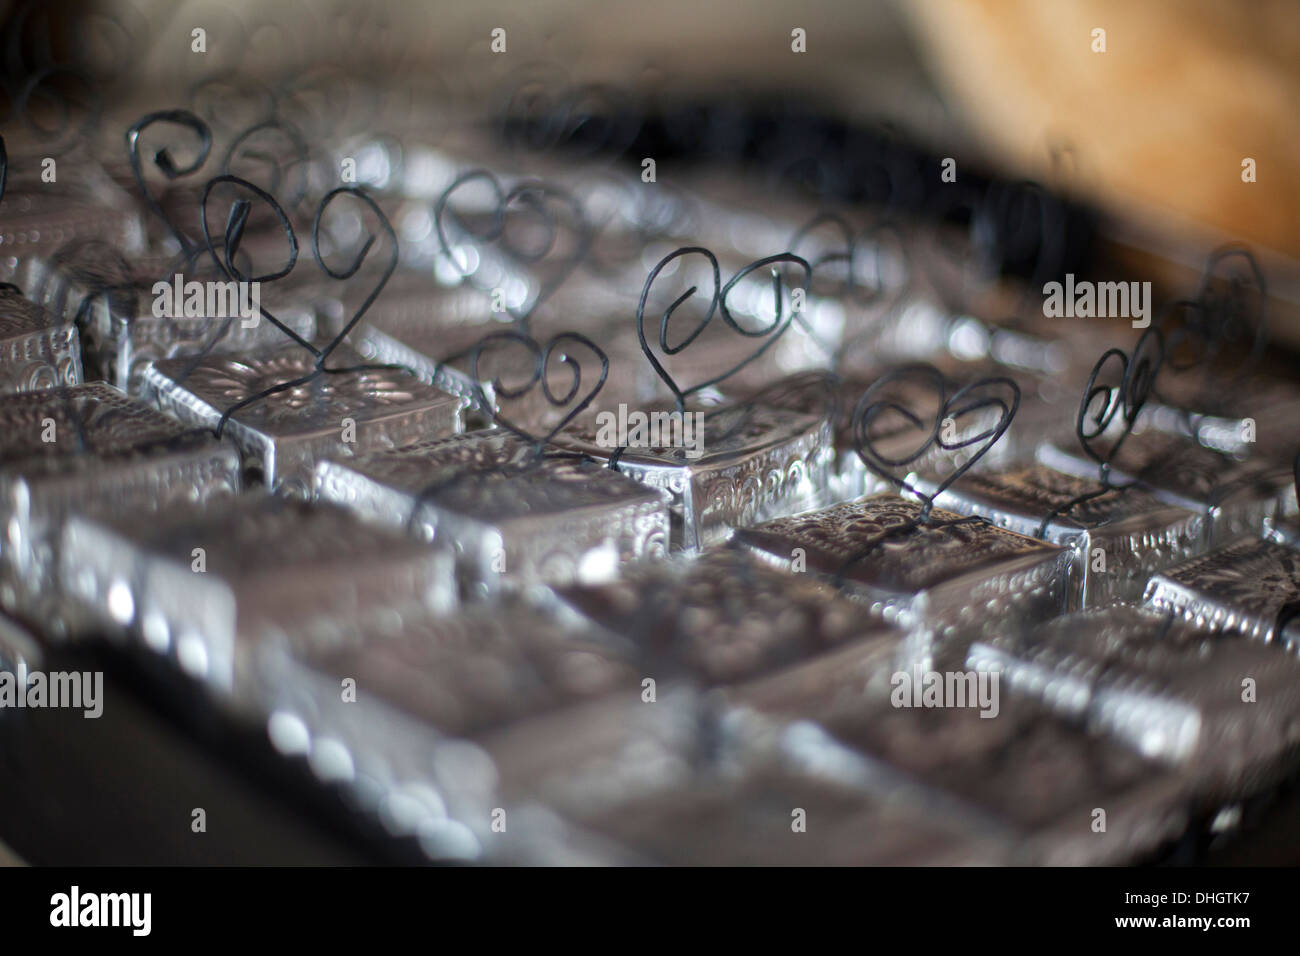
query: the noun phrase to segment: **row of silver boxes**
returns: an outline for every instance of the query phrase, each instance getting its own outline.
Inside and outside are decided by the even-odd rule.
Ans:
[[[108,634],[176,662],[177,669],[396,833],[415,838],[433,859],[713,862],[1113,862],[1142,858],[1201,816],[1258,792],[1292,767],[1298,725],[1292,608],[1300,597],[1293,495],[1273,434],[1208,450],[1185,434],[1187,417],[1151,415],[1114,465],[1131,489],[1107,490],[1060,430],[1072,418],[1075,364],[1052,350],[1061,330],[992,328],[915,302],[870,330],[825,301],[756,361],[685,409],[702,417],[698,449],[603,440],[594,412],[673,410],[636,346],[631,320],[587,286],[553,298],[562,326],[591,333],[610,357],[609,381],[585,416],[540,445],[503,428],[465,428],[493,411],[544,435],[564,411],[496,394],[466,353],[500,319],[487,305],[492,278],[430,293],[426,279],[399,278],[327,367],[271,324],[160,316],[98,293],[104,278],[33,257],[20,278],[69,349],[85,344],[99,370],[135,398],[102,384],[72,386],[83,374],[13,371],[19,394],[2,397],[0,600],[46,638]],[[864,330],[940,360],[953,380],[971,380],[993,367],[1018,379],[1024,401],[1009,433],[926,514],[860,463],[849,418],[855,399],[885,368],[849,362],[831,382],[812,374]],[[742,364],[752,345],[713,329],[672,370],[685,383]],[[305,286],[278,315],[308,341],[339,328],[346,302]],[[913,463],[912,487],[936,493],[963,456],[936,454]],[[12,667],[38,669],[32,642],[8,640]],[[22,354],[52,358],[58,335]]]
[[[936,669],[917,658],[913,631],[873,614],[822,576],[774,569],[735,547],[630,568],[619,580],[447,610],[439,607],[433,553],[397,535],[360,525],[333,509],[262,496],[159,516],[142,532],[139,520],[74,519],[63,541],[68,591],[129,639],[172,658],[242,719],[264,722],[269,738],[398,834],[415,837],[433,857],[544,861],[649,859],[682,862],[1119,862],[1153,852],[1195,818],[1258,793],[1294,767],[1300,662],[1276,646],[1151,607],[1120,605],[990,630],[964,644],[964,663]],[[1199,601],[1230,606],[1214,575],[1198,575],[1194,561],[1169,573],[1199,587]],[[1293,570],[1300,554],[1280,551],[1274,561]],[[739,840],[753,826],[770,840]]]
[[[893,495],[873,495],[809,512],[778,497],[762,499],[768,514],[741,515],[731,546],[649,562],[669,549],[668,502],[586,458],[535,459],[533,447],[500,431],[467,433],[335,463],[322,454],[315,473],[342,467],[363,481],[348,503],[377,522],[283,496],[239,495],[242,468],[236,449],[100,385],[6,397],[6,603],[46,629],[110,628],[170,658],[328,780],[342,781],[393,830],[416,836],[432,855],[517,859],[698,858],[753,860],[755,847],[718,824],[740,797],[753,825],[816,839],[773,843],[769,859],[1114,861],[1157,847],[1200,805],[1241,798],[1281,772],[1294,742],[1293,659],[1272,644],[1289,641],[1287,608],[1300,594],[1287,495],[1277,485],[1258,525],[1270,538],[1246,538],[1209,553],[1225,495],[1194,509],[1161,503],[1158,488],[1113,493],[1120,503],[1056,541],[1007,529],[1016,509],[990,510],[991,521],[961,522],[955,509],[889,538],[916,519],[919,505]],[[994,659],[1012,698],[972,708],[897,705],[898,674],[977,674]],[[1026,483],[1025,466],[970,474],[941,495],[944,509],[973,494],[969,482]],[[1132,596],[1148,576],[1148,609],[1095,610],[1050,623],[1069,608]],[[455,607],[468,588],[522,569],[521,587],[485,587],[497,600]],[[841,837],[889,820],[887,834],[843,848]],[[1154,564],[1141,545],[1160,541],[1165,527],[1178,529]],[[935,758],[956,740],[972,763]],[[1122,585],[1087,588],[1084,572],[1104,581],[1111,567]],[[771,788],[803,796],[780,814]],[[1008,766],[1000,784],[984,780],[989,763]],[[446,538],[472,553],[468,574]],[[1213,743],[1221,735],[1247,741],[1241,751]],[[510,503],[527,519],[508,527]],[[1051,487],[1041,463],[1026,470]],[[584,533],[603,543],[583,551]],[[497,538],[479,545],[491,521]],[[1112,522],[1125,534],[1096,533]]]

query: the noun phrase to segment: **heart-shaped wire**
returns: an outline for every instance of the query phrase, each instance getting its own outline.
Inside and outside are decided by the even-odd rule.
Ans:
[[[1233,383],[1248,376],[1263,357],[1269,337],[1267,281],[1257,259],[1247,247],[1235,243],[1219,247],[1210,254],[1203,269],[1195,300],[1204,308],[1207,320],[1207,361],[1213,361],[1224,348],[1254,334],[1249,349],[1232,378]],[[1216,272],[1221,264],[1230,263],[1237,259],[1243,260],[1247,274],[1227,277],[1227,290],[1216,289]],[[1255,291],[1254,297],[1247,291],[1252,285]]]
[[[1154,326],[1145,331],[1129,354],[1119,348],[1112,348],[1103,353],[1093,367],[1085,386],[1076,417],[1076,435],[1084,452],[1098,464],[1101,483],[1109,484],[1109,467],[1131,433],[1141,411],[1151,396],[1166,353],[1163,336]],[[1094,444],[1110,427],[1118,414],[1124,426],[1108,449],[1098,449]],[[1118,385],[1105,385],[1098,382],[1107,364],[1118,361],[1120,373]]]
[[[917,521],[927,522],[935,499],[977,463],[1001,438],[1010,426],[1020,404],[1020,388],[1011,378],[989,377],[968,383],[949,395],[949,384],[941,372],[932,365],[918,363],[899,367],[882,375],[865,391],[856,404],[851,421],[854,450],[866,467],[922,502],[923,507]],[[913,465],[934,449],[946,452],[954,452],[980,445],[964,462],[945,477],[929,496],[919,492],[902,476],[895,474],[895,470]],[[892,413],[924,438],[915,448],[889,456],[876,443],[897,434],[873,435],[873,426]],[[937,400],[933,423],[927,429],[923,418],[905,398],[890,395],[891,387],[909,381],[933,392]],[[997,410],[997,421],[975,434],[949,440],[944,433],[949,430],[957,431],[957,422],[970,416],[977,416],[989,409]]]
[[[485,335],[469,353],[470,374],[474,382],[480,408],[487,410],[497,424],[518,436],[536,444],[539,452],[592,403],[603,387],[608,377],[609,361],[607,354],[589,338],[577,332],[567,331],[556,334],[543,345],[530,336],[519,332],[502,330]],[[534,435],[501,413],[499,405],[501,399],[512,400],[522,398],[540,383],[543,399],[550,405],[561,409],[579,399],[552,429],[543,436]],[[486,351],[510,343],[523,347],[532,358],[533,372],[522,385],[509,386],[497,375],[491,382],[493,393],[492,400],[487,396],[480,373],[480,361]],[[567,347],[568,343],[579,345],[598,358],[601,366],[599,378],[587,392],[582,392],[582,365]],[[557,349],[560,363],[570,370],[571,379],[568,389],[561,395],[551,389],[549,374]]]
[[[368,236],[351,264],[343,270],[335,270],[325,261],[320,248],[320,234],[323,217],[328,206],[337,198],[347,195],[358,199],[375,214],[390,248],[389,260],[379,280],[356,311],[344,324],[340,330],[319,354],[322,364],[334,350],[339,347],[379,296],[397,268],[400,256],[397,236],[388,218],[374,200],[363,189],[353,186],[333,188],[319,203],[313,224],[313,255],[319,267],[333,279],[345,282],[360,270],[376,239],[374,233]]]
[[[287,208],[296,210],[305,196],[309,185],[309,167],[310,152],[305,138],[295,125],[279,118],[271,118],[250,126],[232,140],[227,150],[221,166],[222,174],[233,174],[232,167],[242,146],[256,138],[268,139],[268,134],[277,134],[287,142],[293,153],[285,163],[275,153],[247,149],[242,155],[247,158],[264,161],[270,166],[270,175],[267,187],[271,193],[280,193],[282,179],[287,179],[289,170],[295,167],[299,170],[299,185],[286,201]]]
[[[230,280],[248,283],[269,283],[287,276],[295,267],[299,252],[299,244],[289,216],[273,195],[248,181],[236,176],[224,174],[207,181],[200,202],[200,223],[204,243],[211,259]],[[240,197],[232,203],[221,241],[221,253],[217,251],[215,239],[208,226],[208,203],[214,189],[227,183],[251,192],[255,197],[268,205],[278,220],[288,242],[289,252],[285,266],[281,269],[264,274],[247,274],[237,265],[236,260],[252,205],[252,200]],[[319,356],[320,351],[259,303],[259,311],[282,332],[297,344]]]
[[[169,181],[193,174],[203,167],[211,151],[213,138],[210,127],[196,115],[186,110],[166,110],[147,114],[131,126],[125,134],[128,159],[134,179],[146,205],[166,226],[183,250],[188,251],[198,246],[170,217],[150,191],[144,177],[140,151],[141,136],[147,128],[160,122],[190,130],[198,139],[199,144],[195,159],[183,166],[177,166],[168,148],[164,146],[155,151],[153,163]]]
[[[780,339],[798,313],[792,309],[786,317],[782,294],[783,279],[779,270],[773,268],[774,316],[769,325],[748,331],[737,322],[727,303],[727,296],[737,284],[759,269],[780,263],[791,263],[804,270],[803,289],[811,285],[813,269],[807,261],[787,251],[757,260],[740,269],[724,286],[717,257],[705,247],[691,246],[677,249],[660,260],[649,274],[639,300],[636,316],[638,340],[642,351],[656,373],[672,392],[679,410],[684,412],[687,397],[720,384],[759,358]],[[753,353],[728,370],[705,381],[685,388],[681,387],[651,350],[645,334],[645,309],[654,280],[674,261],[688,255],[703,255],[711,267],[714,288],[705,315],[688,335],[675,345],[668,342],[668,332],[673,312],[698,291],[698,286],[692,285],[666,308],[660,319],[658,341],[661,352],[667,356],[681,353],[693,344],[719,310],[725,324],[743,337],[767,339]]]
[[[544,262],[558,246],[564,229],[559,217],[548,205],[554,201],[566,207],[573,239],[573,252],[556,260],[550,276],[545,278],[534,277],[538,289],[523,309],[506,308],[522,332],[528,332],[528,321],[541,305],[554,294],[582,263],[590,249],[592,233],[582,203],[565,189],[537,180],[522,181],[506,190],[494,174],[486,169],[474,169],[461,174],[439,196],[434,205],[434,222],[441,252],[464,279],[469,279],[472,273],[462,264],[444,223],[450,217],[459,234],[482,246],[496,245],[517,265],[530,268]],[[494,200],[487,226],[478,228],[457,213],[451,203],[452,194],[472,182],[487,183]],[[547,241],[532,249],[526,248],[511,238],[509,233],[510,215],[514,206],[525,206],[540,222]]]
[[[1111,478],[1111,464],[1130,435],[1143,407],[1154,393],[1156,380],[1167,354],[1163,335],[1155,324],[1144,332],[1129,354],[1118,348],[1107,349],[1094,365],[1085,386],[1076,417],[1076,436],[1084,452],[1098,464],[1098,486],[1054,508],[1043,517],[1036,532],[1036,537],[1043,538],[1051,521],[1068,514],[1077,507],[1113,491],[1124,491],[1138,483],[1136,479],[1124,485],[1116,485]],[[1108,449],[1098,449],[1093,443],[1109,430],[1117,415],[1121,417],[1122,428]],[[1119,365],[1119,383],[1114,385],[1097,384],[1108,363]]]

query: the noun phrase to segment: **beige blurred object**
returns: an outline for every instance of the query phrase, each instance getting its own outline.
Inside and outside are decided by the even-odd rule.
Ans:
[[[1259,0],[1245,5],[1212,0],[1089,0],[910,0],[899,7],[911,15],[931,56],[931,69],[940,76],[996,156],[1029,175],[1075,189],[1127,217],[1168,210],[1181,219],[1300,260],[1300,5],[1293,0]],[[1052,154],[1068,145],[1074,169],[1053,163]],[[1243,182],[1243,159],[1255,159],[1257,182]],[[1093,52],[1095,28],[1105,30],[1105,52]]]
[[[28,865],[21,858],[4,843],[0,841],[0,867],[20,867]]]

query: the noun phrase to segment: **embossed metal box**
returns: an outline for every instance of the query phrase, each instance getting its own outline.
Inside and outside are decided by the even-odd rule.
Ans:
[[[996,636],[971,648],[966,665],[974,670],[1000,669],[1003,691],[1028,696],[1092,731],[1108,734],[1147,757],[1178,766],[1193,777],[1199,797],[1211,804],[1253,793],[1290,770],[1300,749],[1300,661],[1259,643],[1209,634],[1164,611],[1117,605],[1066,616],[1021,633]]]
[[[930,523],[914,527],[922,505],[895,495],[881,494],[814,512],[775,520],[736,531],[736,540],[781,568],[801,568],[829,576],[884,620],[914,630],[907,655],[921,663],[954,655],[964,658],[965,642],[1013,622],[1044,620],[1062,612],[1066,605],[1069,572],[1074,556],[1071,550],[935,508]]]
[[[0,505],[6,530],[0,545],[4,603],[30,612],[48,615],[54,631],[66,630],[67,622],[58,605],[56,582],[59,538],[64,520],[73,512],[145,515],[176,501],[198,501],[235,493],[239,487],[238,455],[232,447],[214,441],[210,435],[194,434],[175,421],[103,384],[98,383],[0,397]]]
[[[715,547],[695,557],[684,556],[631,569],[614,582],[600,586],[563,588],[558,594],[565,603],[605,627],[630,639],[639,649],[651,674],[713,685],[748,680],[846,644],[869,639],[897,643],[899,634],[880,622],[865,617],[859,608],[818,578],[776,570],[745,551]]]
[[[317,497],[349,507],[361,516],[411,530],[422,538],[455,550],[461,581],[474,591],[491,593],[501,586],[603,581],[613,576],[623,563],[666,555],[670,522],[664,495],[596,463],[552,452],[538,458],[535,446],[501,429],[465,433],[346,461],[321,460],[315,471]]]
[[[705,409],[701,455],[690,459],[688,449],[677,447],[645,447],[628,449],[617,456],[617,470],[651,487],[664,490],[671,496],[673,517],[673,546],[692,551],[726,539],[735,527],[816,507],[827,485],[831,453],[830,423],[824,418],[755,405],[737,405]],[[616,450],[601,444],[599,429],[590,422],[570,427],[556,437],[556,444],[607,462]]]
[[[869,792],[854,782],[826,778],[791,760],[781,763],[772,760],[738,773],[704,775],[679,789],[638,798],[581,819],[583,835],[598,835],[632,856],[630,861],[614,849],[592,848],[573,862],[605,864],[633,862],[671,865],[790,866],[884,866],[997,865],[1010,860],[1009,846],[961,818],[933,813],[926,805]],[[587,847],[567,833],[564,840],[570,854]],[[557,847],[538,857],[556,859]]]
[[[263,701],[272,740],[285,753],[302,755],[319,778],[347,786],[360,810],[375,816],[394,835],[412,838],[433,858],[476,859],[501,842],[492,829],[492,809],[503,804],[495,792],[496,774],[490,759],[468,738],[582,701],[621,691],[631,696],[639,692],[639,679],[625,644],[581,622],[562,620],[538,607],[508,598],[492,608],[474,606],[454,615],[378,614],[360,625],[320,618],[288,632],[259,656],[254,693]],[[344,681],[352,681],[353,695],[339,693]]]
[[[405,291],[401,282],[390,284],[348,339],[368,362],[399,365],[413,370],[422,380],[472,403],[477,399],[474,380],[469,374],[464,355],[481,339],[490,333],[512,327],[502,321],[512,318],[507,312],[492,312],[490,297],[468,285],[451,288],[434,285],[425,278],[422,289]],[[324,325],[341,328],[341,323],[326,317]]]
[[[1147,760],[1127,747],[1086,733],[1033,702],[1010,697],[985,673],[991,691],[986,702],[969,696],[966,706],[927,706],[901,691],[903,674],[875,671],[866,679],[855,669],[841,675],[839,664],[832,656],[768,678],[729,696],[733,704],[794,720],[812,720],[861,759],[865,772],[858,774],[865,786],[1011,847],[1009,861],[1022,865],[1081,865],[1131,862],[1181,834],[1186,824],[1186,780],[1160,763]],[[1105,810],[1105,830],[1096,829],[1097,807]],[[953,671],[958,679],[976,673]],[[934,672],[942,683],[949,673]]]
[[[77,385],[83,380],[80,341],[75,325],[69,321],[62,321],[10,290],[0,290],[0,395],[52,387]]]
[[[1267,517],[1280,514],[1295,514],[1297,508],[1290,470],[1255,458],[1242,462],[1203,446],[1185,437],[1149,432],[1132,436],[1112,462],[1113,482],[1119,485],[1139,481],[1144,489],[1165,502],[1205,515],[1206,547],[1213,547],[1230,541],[1244,534],[1259,534]],[[1049,443],[1040,448],[1038,459],[1052,468],[1085,477],[1096,477],[1098,465],[1083,454]]]
[[[66,593],[93,611],[105,626],[124,629],[151,649],[174,659],[182,670],[220,692],[230,693],[243,679],[260,644],[306,628],[316,619],[329,629],[355,629],[388,616],[447,609],[455,603],[450,564],[446,557],[403,535],[364,524],[343,509],[258,494],[198,507],[182,506],[162,512],[149,522],[109,517],[73,517],[63,533],[60,574]]]
[[[139,251],[144,246],[144,229],[137,209],[85,202],[65,196],[44,196],[34,188],[26,191],[9,190],[0,202],[0,272],[7,282],[19,275],[22,260],[30,256],[47,254],[70,242],[81,239],[99,239],[127,252]]]
[[[274,348],[287,340],[285,334],[259,315],[255,319],[157,316],[143,309],[129,317],[111,314],[106,310],[98,310],[93,317],[92,336],[112,383],[134,394],[145,393],[145,371],[151,363],[164,359],[184,358],[202,353],[215,357],[244,355],[258,350]],[[315,334],[315,314],[307,308],[282,309],[275,311],[277,318],[309,342]]]
[[[1145,603],[1159,610],[1170,611],[1199,627],[1216,632],[1234,632],[1262,641],[1277,641],[1294,650],[1300,649],[1300,551],[1266,539],[1244,538],[1218,549],[1167,569],[1151,578],[1145,593]]]
[[[401,446],[432,437],[445,437],[461,430],[463,402],[400,370],[374,369],[322,375],[249,403],[231,414],[224,429],[243,454],[246,471],[252,471],[275,490],[304,497],[310,496],[314,464],[325,455],[346,459],[368,451]],[[271,388],[309,377],[315,369],[315,356],[299,346],[290,346],[240,356],[206,357],[189,371],[190,359],[169,359],[154,364],[144,373],[143,392],[161,408],[193,426],[216,428],[226,410]],[[363,363],[360,357],[344,346],[331,355],[331,366],[346,369]]]
[[[341,678],[354,678],[358,695],[381,701],[422,725],[444,735],[470,737],[567,704],[617,691],[639,693],[639,676],[630,645],[584,622],[560,617],[524,600],[507,598],[493,607],[469,606],[454,615],[411,614],[375,616],[358,627],[318,617],[288,632],[277,650],[267,654],[268,667],[285,669],[268,678],[276,695],[289,684],[305,682],[315,689],[313,723],[341,726],[366,707],[350,707],[338,692]]]
[[[982,516],[999,527],[1070,548],[1074,554],[1069,591],[1069,606],[1074,609],[1124,601],[1139,601],[1151,573],[1202,551],[1204,542],[1202,515],[1164,503],[1138,489],[1104,490],[1099,482],[1066,474],[1039,464],[1002,471],[967,474],[937,496],[936,504],[957,514]],[[932,493],[935,483],[921,479],[913,483],[923,493]],[[1083,501],[1076,500],[1087,495],[1098,495]]]

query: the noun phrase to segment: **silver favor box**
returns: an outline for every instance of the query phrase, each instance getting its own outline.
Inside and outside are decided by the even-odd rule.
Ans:
[[[75,324],[70,320],[61,319],[9,290],[0,290],[0,395],[61,386],[76,385],[83,381],[80,339]]]
[[[951,678],[985,680],[987,693],[972,691],[964,702],[943,699],[931,706],[908,690],[928,676],[919,667],[891,673],[877,663],[839,677],[841,662],[831,655],[728,694],[733,706],[751,708],[802,727],[810,721],[862,761],[861,783],[876,793],[925,809],[928,819],[943,819],[1008,847],[1007,862],[1023,865],[1110,865],[1133,862],[1153,854],[1183,831],[1187,820],[1186,780],[1169,769],[1105,738],[1089,734],[1033,702],[1003,694],[996,671],[929,671],[941,684]]]
[[[451,608],[455,603],[450,564],[443,555],[403,535],[364,524],[342,509],[253,493],[232,500],[171,508],[145,523],[127,516],[74,517],[64,527],[60,571],[65,593],[91,611],[107,629],[123,632],[175,662],[184,672],[240,706],[247,705],[246,682],[256,678],[256,657],[262,647],[321,621],[330,628],[351,630],[390,615]]]
[[[445,437],[461,430],[463,402],[401,370],[380,368],[320,375],[293,387],[262,397],[232,412],[223,431],[240,448],[246,470],[277,491],[309,498],[315,464],[327,455],[345,459],[369,451],[400,446],[433,437]],[[315,370],[315,356],[297,345],[236,356],[209,356],[196,364],[186,359],[169,359],[151,365],[144,374],[143,393],[163,410],[194,426],[216,429],[226,411],[268,389],[309,377]],[[331,354],[332,367],[347,368],[363,364],[360,356],[343,346]]]
[[[1178,768],[1192,779],[1199,799],[1210,805],[1247,796],[1285,775],[1294,765],[1300,741],[1300,661],[1267,645],[1204,631],[1167,612],[1127,605],[1073,614],[1019,633],[996,637],[972,647],[966,665],[977,670],[1000,669],[1004,691],[1030,697],[1091,731],[1107,734],[1149,758]]]
[[[1145,602],[1158,610],[1171,612],[1198,627],[1215,632],[1227,632],[1266,642],[1278,642],[1293,650],[1300,649],[1300,562],[1300,551],[1274,541],[1244,537],[1224,547],[1169,568],[1152,577],[1145,594]]]
[[[1206,546],[1212,547],[1232,541],[1243,534],[1260,534],[1266,517],[1296,513],[1295,494],[1289,469],[1255,458],[1241,461],[1195,443],[1191,438],[1148,432],[1132,435],[1112,461],[1112,482],[1121,485],[1139,481],[1142,488],[1161,500],[1205,515]],[[1039,460],[1051,467],[1085,477],[1096,477],[1098,465],[1081,453],[1049,444],[1040,447]]]
[[[478,594],[494,593],[500,588],[604,581],[614,576],[624,563],[663,557],[668,548],[669,518],[665,496],[599,464],[571,454],[550,451],[538,457],[536,446],[500,429],[472,432],[343,461],[323,460],[316,466],[316,496],[350,508],[362,517],[412,531],[420,538],[455,551],[459,576],[466,590]]]
[[[192,430],[108,386],[99,383],[0,397],[0,417],[4,422],[0,459],[0,501],[5,529],[0,551],[5,605],[48,617],[53,633],[65,632],[72,626],[60,599],[57,578],[60,537],[65,520],[74,513],[94,514],[113,513],[134,520],[177,502],[199,502],[235,494],[239,488],[239,464],[236,449]]]
[[[972,473],[964,476],[936,497],[936,504],[957,514],[982,516],[1001,528],[1070,548],[1075,556],[1068,590],[1071,610],[1122,601],[1139,601],[1151,574],[1171,564],[1200,553],[1204,547],[1203,515],[1159,501],[1148,493],[1135,488],[1106,490],[1099,482],[1063,473],[1038,463],[1000,471]],[[922,480],[914,484],[924,494],[932,491],[935,483]]]
[[[633,447],[617,454],[616,470],[650,487],[668,493],[672,503],[674,548],[695,550],[726,540],[737,526],[810,509],[818,504],[828,484],[831,454],[831,423],[823,416],[809,415],[753,404],[688,409],[685,414],[703,416],[697,456],[688,447]],[[569,427],[555,438],[557,446],[608,462],[618,449],[602,439],[600,428],[589,422]]]
[[[627,570],[618,580],[604,585],[562,588],[558,595],[566,605],[634,643],[654,674],[709,686],[751,680],[847,644],[892,636],[895,646],[900,636],[886,625],[862,615],[861,609],[818,578],[775,569],[746,551],[714,547],[694,557],[685,555]]]
[[[937,508],[928,524],[916,525],[922,507],[918,502],[888,493],[738,530],[735,540],[780,568],[826,575],[878,617],[913,631],[911,656],[926,665],[938,655],[964,657],[964,642],[1015,622],[1044,620],[1062,612],[1066,605],[1073,551]]]

